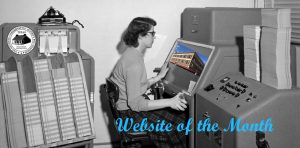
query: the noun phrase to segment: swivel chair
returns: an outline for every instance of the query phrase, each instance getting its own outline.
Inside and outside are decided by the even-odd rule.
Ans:
[[[136,148],[142,147],[142,144],[145,143],[149,143],[149,137],[147,133],[148,132],[119,132],[119,133],[121,137],[121,147],[138,147]],[[106,79],[106,88],[107,98],[109,102],[112,113],[114,120],[115,120],[119,117],[119,113],[117,109],[116,108],[116,102],[118,101],[119,97],[119,88],[114,82],[109,79]],[[117,130],[117,127],[116,128]]]

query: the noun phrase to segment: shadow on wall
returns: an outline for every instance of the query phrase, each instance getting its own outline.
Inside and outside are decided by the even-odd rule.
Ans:
[[[101,84],[99,88],[100,98],[100,109],[102,109],[102,113],[104,117],[108,116],[105,119],[105,123],[108,129],[111,143],[113,147],[114,148],[119,148],[120,146],[121,137],[120,136],[116,129],[115,125],[114,124],[114,120],[108,99],[108,97],[106,91],[106,84]],[[125,34],[126,29],[122,34],[120,38],[120,40],[116,46],[117,52],[118,50],[119,55],[122,55],[125,51],[127,47],[127,46],[122,39],[124,34]],[[112,72],[111,70],[110,74],[111,76],[111,72]],[[113,67],[112,71],[114,69]],[[101,145],[103,144],[98,144]]]
[[[120,56],[121,55],[122,55],[128,47],[123,40],[123,37],[126,32],[126,30],[124,30],[121,36],[120,40],[117,45],[116,48]],[[148,50],[144,50],[143,52],[144,56],[145,54],[147,51]]]
[[[121,34],[120,40],[116,46],[117,51],[120,56],[124,53],[127,48],[127,46],[123,40],[122,39],[124,34],[126,30],[124,32],[123,30],[122,36]],[[113,68],[112,68],[108,76],[109,78],[114,69],[117,63],[116,62]],[[104,85],[106,84],[101,84]],[[101,90],[101,85],[100,88]]]
[[[116,47],[117,51],[118,51],[119,55],[122,55],[125,51],[127,47],[127,46],[123,40],[122,40],[124,35],[126,31],[125,29],[122,34],[119,42]]]
[[[112,146],[115,148],[120,147],[120,138],[121,140],[119,133],[118,133],[114,124],[114,118],[113,118],[111,110],[108,99],[107,96],[108,98],[105,88],[106,90],[106,84],[101,84],[99,89],[100,95],[100,101],[102,112],[104,116],[108,116],[107,117],[105,121],[106,126],[107,125]]]

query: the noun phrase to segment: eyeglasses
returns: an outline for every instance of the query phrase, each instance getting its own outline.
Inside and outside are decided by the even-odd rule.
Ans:
[[[154,31],[150,32],[146,32],[149,33],[153,36],[155,36],[156,32]]]

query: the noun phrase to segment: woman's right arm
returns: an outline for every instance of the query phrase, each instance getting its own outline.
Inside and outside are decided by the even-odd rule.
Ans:
[[[141,88],[140,75],[142,71],[138,65],[134,65],[127,69],[126,76],[126,86],[128,102],[129,107],[134,111],[146,111],[160,109],[169,107],[176,110],[185,110],[187,107],[187,102],[185,99],[181,99],[182,96],[183,98],[182,93],[178,93],[177,95],[172,98],[163,99],[155,100],[146,100],[141,94],[140,96]]]
[[[172,98],[166,99],[152,100],[148,102],[148,108],[149,110],[153,110],[165,108],[169,107],[175,110],[184,111],[187,107],[187,102],[183,97],[182,99],[183,95],[182,93],[178,93],[177,95]]]

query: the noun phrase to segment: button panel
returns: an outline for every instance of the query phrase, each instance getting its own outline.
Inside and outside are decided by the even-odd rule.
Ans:
[[[238,99],[248,103],[254,102],[252,101],[258,98],[256,97],[258,96],[255,92],[256,88],[252,87],[251,89],[250,85],[252,85],[248,82],[231,78],[231,77],[226,76],[217,81],[219,83],[210,84],[205,87],[204,90],[208,92],[214,90],[214,89],[218,90],[218,93],[216,99],[218,101],[229,99]]]

